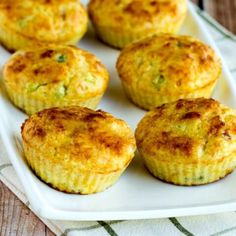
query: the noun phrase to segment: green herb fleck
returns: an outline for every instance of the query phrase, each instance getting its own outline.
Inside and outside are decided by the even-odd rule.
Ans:
[[[205,177],[201,176],[198,178],[200,181],[204,180],[204,178]]]
[[[37,90],[41,85],[37,83],[32,83],[28,85],[28,90],[29,92],[33,92]]]
[[[152,80],[153,85],[155,86],[158,91],[160,90],[161,86],[165,81],[165,77],[164,76],[160,74],[161,75],[159,75]]]
[[[36,83],[32,83],[28,85],[27,90],[30,92],[34,92],[40,88],[41,87],[47,85],[47,83],[42,84]]]
[[[23,18],[18,21],[19,26],[22,28],[26,27],[29,22],[33,20],[34,16],[30,16],[32,15],[28,16],[27,16]]]
[[[177,41],[177,47],[182,48],[183,47],[183,43],[181,41]]]
[[[66,55],[62,54],[57,57],[57,62],[62,63],[66,61],[67,59]]]
[[[21,28],[22,28],[26,27],[27,23],[28,22],[24,19],[21,20],[20,19],[18,23],[20,27]]]
[[[85,79],[85,81],[93,84],[95,83],[95,78],[93,76],[89,74]]]
[[[65,97],[67,91],[67,87],[65,85],[61,85],[56,92],[56,96],[57,98],[61,98]]]

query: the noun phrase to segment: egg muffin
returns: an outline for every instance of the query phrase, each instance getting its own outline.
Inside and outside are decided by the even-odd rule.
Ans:
[[[145,39],[127,46],[121,53],[117,62],[117,69],[126,94],[136,105],[147,110],[163,104],[169,102],[175,101],[182,98],[210,97],[221,73],[221,62],[219,58],[211,47],[189,36],[179,36],[168,34],[160,34]]]
[[[102,191],[114,184],[133,159],[136,146],[134,136],[131,130],[125,122],[101,110],[95,111],[82,107],[72,106],[70,107],[46,109],[31,116],[22,126],[22,135],[24,152],[27,162],[38,177],[58,190],[70,193],[90,194]]]
[[[88,18],[86,10],[82,5],[79,0],[20,0],[0,0],[0,42],[7,48],[12,51],[45,43],[74,44],[83,36],[87,29]]]
[[[97,106],[107,87],[109,79],[108,72],[98,59],[90,53],[84,50],[72,46],[52,45],[51,46],[39,47],[36,49],[27,49],[16,52],[4,66],[3,76],[7,91],[12,102],[28,114],[32,114],[43,109],[58,106],[63,106],[76,105],[88,107],[93,109]]]
[[[186,16],[187,8],[186,0],[120,0],[116,1],[112,0],[90,0],[88,7],[89,15],[98,36],[104,42],[114,47],[121,48],[132,42],[161,32],[166,33],[176,33],[180,28]]]
[[[219,180],[234,170],[236,166],[236,112],[229,108],[212,99],[200,98],[195,99],[183,99],[157,107],[148,112],[138,125],[135,135],[137,143],[138,150],[141,155],[148,170],[156,177],[164,181],[179,185],[200,185],[210,183]]]

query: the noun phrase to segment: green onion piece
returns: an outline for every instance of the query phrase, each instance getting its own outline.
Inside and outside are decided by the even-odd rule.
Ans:
[[[62,54],[57,57],[57,62],[62,63],[66,61],[67,59],[66,55]]]
[[[67,91],[67,87],[65,85],[61,85],[56,92],[56,96],[57,98],[61,98],[65,97]]]
[[[95,79],[90,73],[85,79],[86,82],[94,84],[95,83]]]
[[[28,16],[26,16],[22,18],[18,21],[18,25],[22,28],[26,27],[28,23],[34,19],[34,16],[30,15]]]
[[[158,91],[160,90],[161,86],[165,81],[165,77],[163,75],[159,75],[153,79],[152,82],[155,87]]]
[[[204,178],[205,177],[201,176],[199,178],[200,181],[204,180]]]
[[[182,48],[183,47],[183,43],[181,41],[177,41],[177,47]]]
[[[33,92],[37,90],[41,85],[37,83],[32,83],[30,84],[29,84],[27,89],[28,89],[29,92]]]
[[[39,89],[40,87],[45,86],[48,84],[46,83],[40,84],[36,83],[32,83],[30,84],[29,84],[27,89],[28,89],[29,92],[33,92]]]
[[[21,28],[22,28],[26,27],[27,23],[27,20],[25,19],[21,19],[21,21],[20,19],[18,23],[20,27]]]

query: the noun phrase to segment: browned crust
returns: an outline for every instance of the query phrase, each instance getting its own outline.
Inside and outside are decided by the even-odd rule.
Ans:
[[[108,25],[112,23],[107,18],[111,18],[114,25],[129,24],[130,22],[124,21],[128,19],[133,22],[140,22],[142,25],[144,21],[152,23],[158,18],[159,20],[169,16],[177,21],[186,14],[186,1],[177,2],[179,1],[172,1],[148,0],[149,1],[132,0],[127,2],[120,0],[115,1],[111,0],[106,1],[102,0],[90,0],[88,7],[89,15],[91,19],[95,24],[99,24],[104,25],[104,21]],[[104,18],[106,19],[101,18],[101,13]]]
[[[193,148],[194,142],[191,138],[182,136],[173,136],[173,133],[169,132],[162,132],[158,138],[154,141],[156,143],[153,143],[157,149],[162,148],[169,150],[174,153],[177,151],[179,151],[183,153],[184,155],[189,156],[190,156],[193,151]]]
[[[218,102],[212,98],[207,99],[201,98],[199,98],[195,100],[191,99],[180,99],[177,101],[176,102],[176,108],[177,110],[182,109],[189,110],[194,109],[205,108],[207,110],[213,110],[219,108],[220,105],[219,102]],[[155,109],[159,109],[158,107]]]
[[[116,66],[121,80],[128,86],[138,86],[138,89],[150,93],[156,94],[157,93],[149,81],[159,74],[162,74],[165,79],[165,83],[163,83],[161,89],[158,94],[171,97],[175,95],[181,94],[181,92],[188,93],[194,93],[211,85],[214,85],[221,72],[221,63],[219,58],[211,47],[189,36],[177,36],[169,34],[159,34],[142,40],[127,46],[121,53],[117,61]],[[208,76],[204,76],[207,71]],[[151,63],[147,63],[150,59]]]
[[[34,150],[36,152],[41,156],[47,156],[49,162],[63,166],[64,164],[70,168],[75,168],[70,166],[70,162],[60,163],[63,158],[55,159],[47,153],[55,153],[56,151],[57,156],[63,157],[65,155],[80,169],[79,164],[83,170],[88,170],[92,169],[95,173],[110,173],[118,171],[122,169],[128,165],[134,156],[135,146],[135,141],[133,133],[124,121],[115,118],[109,114],[101,110],[95,111],[82,107],[66,107],[64,108],[53,108],[44,110],[33,115],[24,122],[21,129],[23,144]]]
[[[213,161],[221,162],[223,157],[228,156],[228,153],[234,153],[236,149],[235,143],[236,137],[236,115],[235,111],[221,104],[213,99],[199,98],[195,99],[182,99],[175,102],[165,104],[150,111],[146,115],[140,122],[137,127],[135,134],[138,149],[142,153],[162,161],[179,163],[196,162],[201,161],[201,163],[210,163]]]
[[[34,100],[44,102],[44,103],[59,104],[57,95],[60,87],[64,87],[64,94],[60,97],[60,101],[68,101],[67,103],[76,104],[75,101],[77,101],[79,105],[81,100],[82,101],[103,95],[108,85],[109,75],[104,65],[92,54],[86,51],[76,47],[51,44],[46,46],[40,46],[36,49],[30,48],[16,52],[5,65],[3,72],[4,80],[8,92],[12,94],[16,93],[20,96],[24,97],[25,95],[30,98],[34,98]],[[62,64],[57,59],[61,54],[65,59]],[[30,90],[34,85],[36,89]],[[48,95],[46,99],[45,95],[45,91]]]
[[[197,112],[189,112],[185,114],[182,118],[183,119],[190,119],[201,118],[201,114]]]

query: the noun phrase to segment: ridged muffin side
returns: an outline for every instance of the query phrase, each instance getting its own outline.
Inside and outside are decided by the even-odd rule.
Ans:
[[[59,44],[74,44],[84,35],[87,30],[88,18],[86,10],[82,5],[79,0],[61,0],[63,1],[52,0],[48,1],[44,0],[20,0],[22,1],[14,0],[2,0],[0,3],[0,41],[7,49],[15,51],[27,47],[33,47],[42,44],[54,43]]]
[[[114,47],[122,48],[128,44],[154,34],[159,33],[176,33],[181,26],[186,16],[187,8],[186,0],[135,0],[121,0],[117,1],[111,0],[91,0],[88,6],[89,15],[99,38],[106,43]]]
[[[22,126],[22,134],[23,144],[26,160],[38,177],[58,190],[70,193],[90,194],[102,191],[114,184],[132,160],[136,146],[134,136],[131,130],[125,122],[116,118],[109,114],[100,110],[96,111],[81,107],[67,107],[63,108],[53,108],[44,110],[31,116]]]
[[[183,98],[210,97],[218,79],[221,73],[221,63],[220,59],[212,48],[200,41],[189,36],[180,36],[169,34],[159,34],[134,43],[126,47],[121,53],[117,62],[117,69],[124,89],[127,95],[134,103],[140,107],[148,110],[157,106]]]
[[[199,98],[197,99],[185,99],[163,105],[148,112],[138,125],[135,135],[137,143],[138,150],[142,157],[147,168],[153,175],[162,180],[179,185],[200,185],[210,183],[216,181],[230,173],[236,168],[236,112],[229,108],[212,99]]]
[[[72,46],[54,45],[40,47],[22,50],[15,53],[4,66],[3,75],[7,91],[11,99],[15,105],[23,110],[28,114],[32,114],[43,109],[58,106],[64,106],[75,105],[84,106],[95,109],[104,93],[108,85],[109,79],[109,75],[107,70],[95,56],[84,50]]]

